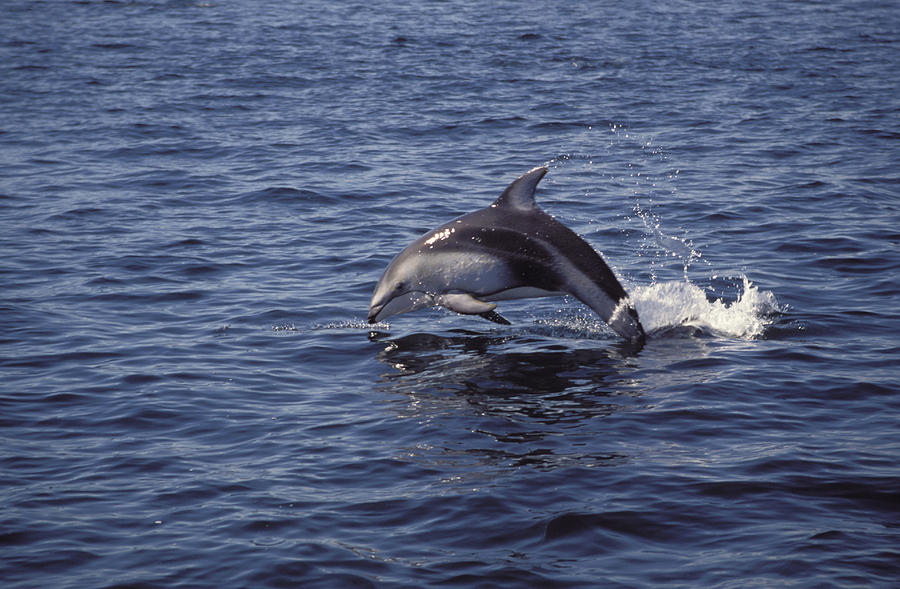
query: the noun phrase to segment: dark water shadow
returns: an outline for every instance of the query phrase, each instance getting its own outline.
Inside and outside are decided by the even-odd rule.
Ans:
[[[375,387],[398,401],[391,405],[399,418],[415,418],[418,423],[441,423],[440,431],[428,441],[428,450],[415,449],[410,453],[428,461],[460,464],[470,461],[515,467],[527,465],[548,469],[575,463],[595,465],[625,459],[620,453],[603,451],[600,444],[585,444],[584,435],[593,438],[596,419],[608,417],[625,406],[634,405],[638,387],[629,378],[635,358],[626,347],[594,342],[562,342],[558,339],[530,334],[520,335],[472,333],[461,329],[442,334],[416,333],[397,336],[381,332],[370,332],[370,340],[381,348],[375,358],[389,367]]]

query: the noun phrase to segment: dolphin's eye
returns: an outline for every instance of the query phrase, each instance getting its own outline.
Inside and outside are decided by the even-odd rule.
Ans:
[[[407,284],[403,281],[398,281],[395,286],[395,291],[400,292],[404,290]]]

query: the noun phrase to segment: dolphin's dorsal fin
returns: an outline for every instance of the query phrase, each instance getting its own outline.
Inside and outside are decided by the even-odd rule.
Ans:
[[[539,166],[525,173],[510,184],[492,206],[497,207],[512,207],[520,209],[531,209],[536,206],[534,196],[537,185],[544,175],[548,172],[548,168],[544,166]]]

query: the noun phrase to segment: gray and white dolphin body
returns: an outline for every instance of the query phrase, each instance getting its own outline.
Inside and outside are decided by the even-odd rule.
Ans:
[[[549,169],[538,166],[512,182],[495,202],[487,207],[462,216],[425,234],[402,251],[389,265],[376,286],[368,314],[369,323],[379,322],[391,316],[431,306],[442,306],[459,313],[477,315],[499,323],[510,323],[494,311],[497,305],[491,301],[571,294],[592,309],[620,335],[634,343],[643,343],[645,335],[636,311],[629,301],[627,293],[598,253],[580,237],[539,208],[534,199],[536,186]]]

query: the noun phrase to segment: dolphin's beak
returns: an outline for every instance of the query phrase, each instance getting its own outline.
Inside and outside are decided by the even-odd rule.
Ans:
[[[377,323],[382,319],[391,314],[386,312],[386,307],[390,305],[391,299],[384,296],[385,295],[377,296],[380,294],[377,289],[370,303],[367,319],[369,324]]]
[[[417,291],[411,291],[388,299],[384,302],[383,298],[373,297],[373,301],[370,306],[368,314],[368,321],[370,324],[379,322],[397,314],[405,313],[427,307],[435,304],[433,297],[423,292]]]
[[[379,316],[385,308],[390,302],[389,293],[383,292],[383,286],[380,280],[370,301],[367,318],[369,324],[373,324],[379,322]]]

